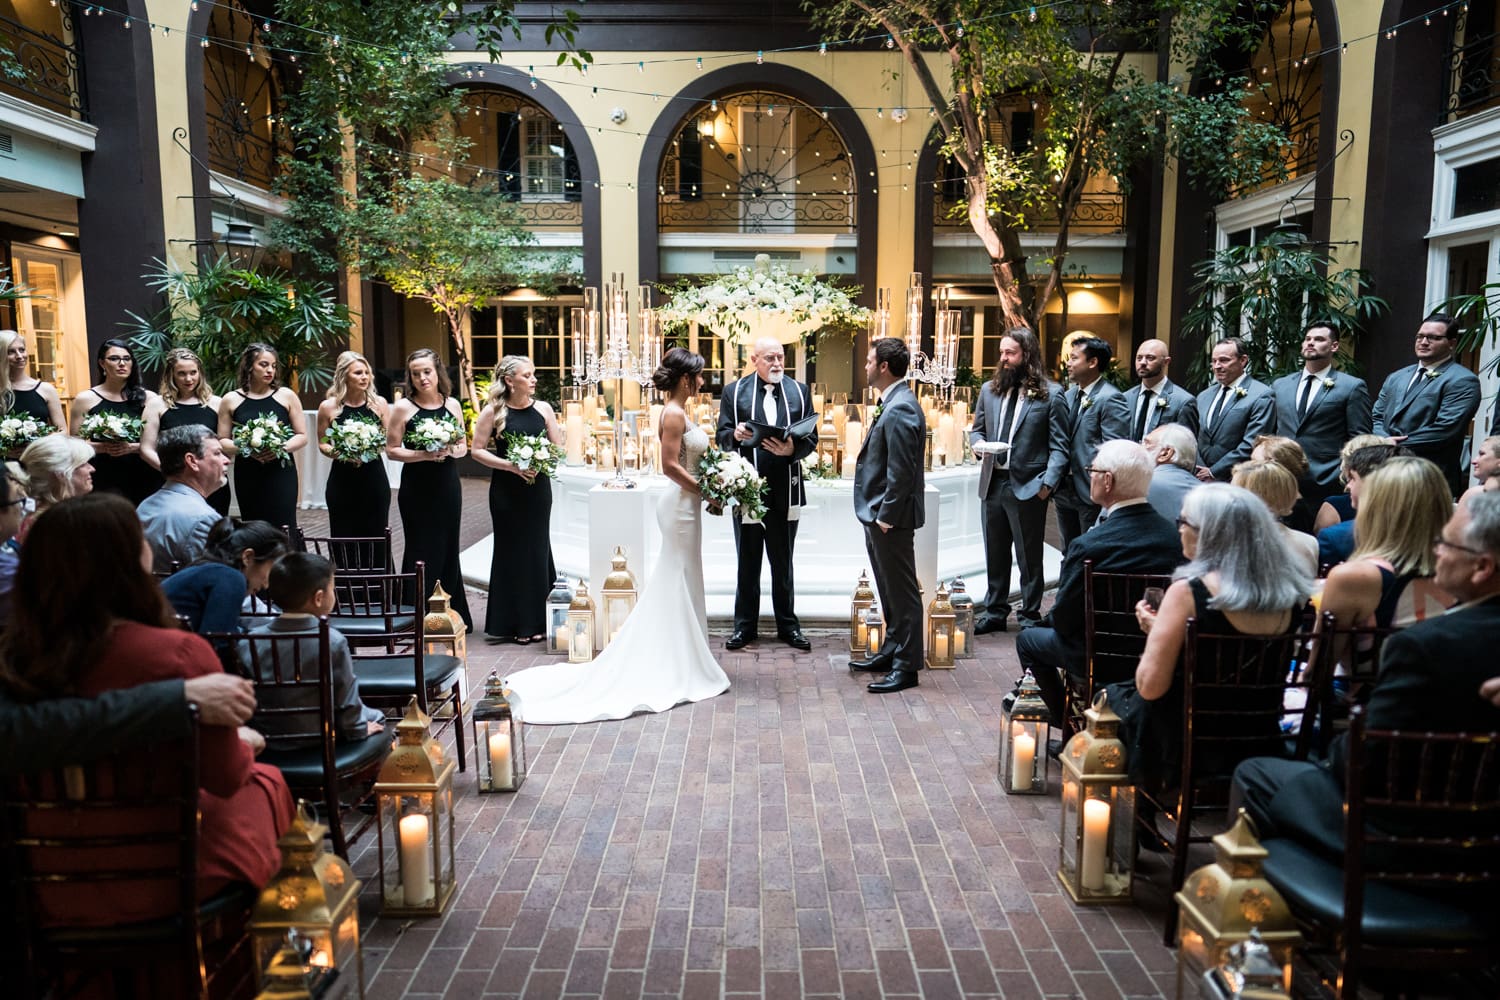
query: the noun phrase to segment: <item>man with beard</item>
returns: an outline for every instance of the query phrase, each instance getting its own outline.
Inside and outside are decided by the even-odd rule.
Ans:
[[[1468,479],[1461,455],[1480,402],[1480,384],[1477,376],[1453,360],[1459,334],[1457,319],[1436,312],[1424,320],[1415,337],[1415,355],[1417,363],[1398,370],[1385,380],[1373,408],[1373,432],[1405,446],[1415,455],[1431,460],[1442,470],[1455,495],[1462,494]]]
[[[1195,399],[1189,392],[1171,382],[1166,373],[1171,358],[1164,342],[1154,339],[1143,342],[1137,350],[1135,368],[1139,380],[1138,384],[1111,401],[1105,424],[1105,439],[1125,438],[1139,443],[1157,426],[1169,423],[1183,424],[1196,433],[1199,422]]]
[[[975,621],[978,634],[1006,631],[1013,547],[1019,567],[1022,601],[1017,620],[1023,627],[1038,623],[1044,587],[1042,560],[1047,501],[1063,478],[1068,462],[1070,420],[1062,389],[1046,378],[1037,337],[1027,329],[1014,329],[1000,340],[1000,361],[991,380],[982,387],[976,400],[971,437],[976,452],[983,455],[979,485],[988,582],[983,613]]]
[[[1069,435],[1069,470],[1059,487],[1055,500],[1058,525],[1064,550],[1096,522],[1101,508],[1092,501],[1088,468],[1104,439],[1103,416],[1111,400],[1120,392],[1103,377],[1111,362],[1112,350],[1108,342],[1096,337],[1084,337],[1073,341],[1068,360],[1069,378],[1072,384],[1065,392],[1066,409],[1070,416]]]
[[[1326,496],[1339,492],[1340,451],[1346,440],[1372,431],[1371,404],[1365,381],[1334,369],[1334,361],[1339,345],[1339,333],[1327,323],[1315,322],[1306,329],[1302,349],[1304,370],[1280,378],[1272,386],[1276,404],[1276,435],[1294,439],[1301,445],[1309,463],[1309,474],[1302,486],[1304,499],[1319,504]]]

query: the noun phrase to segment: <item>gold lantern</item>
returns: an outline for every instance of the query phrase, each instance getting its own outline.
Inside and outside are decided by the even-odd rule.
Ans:
[[[1290,1000],[1290,994],[1285,984],[1287,973],[1273,956],[1271,947],[1261,940],[1259,929],[1252,928],[1246,940],[1229,947],[1223,962],[1206,972],[1200,981],[1198,995],[1203,1000]]]
[[[832,407],[824,406],[818,428],[817,445],[817,453],[821,460],[825,458],[834,469],[838,470],[841,453],[839,433],[834,421]]]
[[[885,639],[885,625],[878,604],[871,606],[865,617],[866,651],[867,657],[872,658],[879,654]]]
[[[548,648],[548,652],[561,655],[567,653],[569,649],[570,630],[568,626],[568,614],[574,595],[566,577],[560,575],[548,596],[546,604]]]
[[[337,971],[314,966],[311,962],[312,944],[294,930],[288,930],[278,944],[278,948],[264,966],[260,967],[261,989],[254,1000],[311,1000],[338,995],[342,988]]]
[[[454,857],[453,777],[457,764],[430,735],[430,718],[419,710],[414,696],[397,726],[397,742],[382,765],[373,789],[377,805],[378,856],[383,913],[395,916],[441,916],[457,887]]]
[[[635,578],[628,568],[626,557],[621,546],[616,546],[614,554],[611,558],[611,572],[606,576],[602,591],[602,597],[604,605],[602,646],[612,642],[625,623],[637,601],[637,587]]]
[[[975,607],[972,598],[968,595],[963,578],[955,578],[950,585],[950,601],[953,607],[955,617],[954,634],[954,659],[974,658],[975,626]]]
[[[1233,827],[1213,838],[1216,862],[1192,872],[1174,898],[1178,907],[1178,964],[1177,997],[1193,996],[1199,980],[1216,967],[1226,964],[1231,949],[1257,935],[1278,968],[1280,988],[1290,991],[1293,953],[1303,939],[1281,894],[1260,873],[1267,851],[1258,841],[1245,810],[1241,810]]]
[[[306,964],[322,970],[337,970],[337,986],[330,995],[364,995],[364,977],[357,900],[361,885],[344,859],[323,849],[327,827],[317,822],[307,802],[300,800],[293,821],[277,843],[281,853],[281,869],[260,893],[248,925],[254,944],[256,969],[266,970],[286,945],[289,931],[307,946]],[[263,975],[262,985],[270,985]]]
[[[1119,718],[1108,706],[1106,692],[1101,691],[1085,714],[1088,728],[1072,737],[1062,755],[1062,799],[1059,880],[1076,904],[1126,903],[1131,897],[1135,847],[1134,788],[1127,773],[1125,747],[1118,738]]]
[[[424,651],[428,654],[447,654],[455,656],[467,664],[466,644],[467,629],[461,617],[451,606],[451,597],[439,582],[430,596],[428,611],[424,618]]]
[[[955,665],[955,616],[947,586],[940,582],[934,599],[928,608],[927,655],[927,667],[939,669],[953,669]]]
[[[527,769],[523,722],[508,697],[509,693],[497,672],[493,671],[486,678],[483,697],[475,703],[472,710],[473,742],[477,764],[477,790],[482,793],[518,791],[524,781]]]
[[[1050,711],[1043,700],[1034,678],[1028,669],[1021,680],[1014,702],[1002,711],[1000,735],[998,779],[1008,794],[1045,794],[1047,790],[1048,755],[1047,749],[1050,738]]]
[[[875,595],[867,576],[867,571],[862,570],[851,601],[849,632],[849,650],[852,655],[864,655],[869,647],[866,632],[866,616],[874,603]]]
[[[567,626],[569,631],[568,648],[568,661],[574,663],[590,662],[593,658],[595,647],[595,606],[585,582],[580,580],[577,590],[570,604],[567,616]]]

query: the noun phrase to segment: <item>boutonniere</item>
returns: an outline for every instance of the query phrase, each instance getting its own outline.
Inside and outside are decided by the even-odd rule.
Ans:
[[[872,423],[880,418],[883,412],[883,402],[879,402],[876,406],[873,412],[873,416]]]
[[[1430,368],[1425,370],[1424,374],[1429,380],[1438,378],[1440,372],[1434,368]]]
[[[1330,389],[1334,388],[1335,384],[1335,380],[1331,377],[1326,377],[1322,379],[1322,384],[1325,388]]]
[[[1247,390],[1241,386],[1236,386],[1233,391],[1235,396],[1238,398],[1245,398],[1247,395]]]
[[[1155,402],[1155,406],[1159,409],[1165,409],[1168,405],[1168,399],[1164,396],[1158,396]]]
[[[1032,400],[1044,400],[1048,398],[1048,390],[1045,387],[1031,390],[1026,393],[1026,397]]]
[[[1094,399],[1091,395],[1085,394],[1082,402],[1080,406],[1081,409],[1086,410],[1090,408],[1094,405]]]

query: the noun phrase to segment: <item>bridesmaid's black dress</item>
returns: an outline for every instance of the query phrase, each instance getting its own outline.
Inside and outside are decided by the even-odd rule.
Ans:
[[[390,503],[390,487],[382,456],[360,465],[334,460],[325,488],[325,499],[328,509],[330,536],[342,538],[382,536],[387,528]],[[334,425],[357,420],[379,423],[379,417],[365,404],[360,406],[345,406],[333,420]]]
[[[29,415],[42,422],[50,424],[51,419],[47,402],[42,396],[39,390],[39,385],[30,389],[13,389],[14,402],[8,411],[3,415]]]
[[[459,613],[467,628],[473,630],[472,619],[466,597],[461,573],[459,536],[462,508],[462,495],[457,461],[451,455],[439,462],[423,461],[404,463],[397,501],[405,538],[402,573],[411,573],[417,560],[425,563],[424,585],[428,592],[415,601],[415,595],[406,595],[407,601],[424,609],[435,584],[440,581],[451,598],[451,606]],[[407,424],[408,432],[414,423],[426,418],[452,419],[445,406],[431,409],[418,407]]]
[[[205,404],[180,402],[164,410],[160,418],[159,432],[178,427],[200,425],[207,428],[217,436],[218,419],[216,411]],[[205,499],[221,516],[228,516],[232,490],[226,480],[226,484]]]
[[[163,485],[164,479],[137,453],[112,457],[98,452],[90,461],[94,468],[93,491],[118,493],[136,505]],[[119,413],[139,419],[144,414],[144,400],[138,403],[126,401],[118,402],[99,397],[100,401],[89,413]]]
[[[261,462],[244,455],[237,455],[234,466],[234,493],[238,500],[241,520],[263,520],[278,528],[296,527],[298,475],[294,461],[289,459],[285,464],[278,461]],[[233,423],[237,426],[264,415],[273,415],[287,426],[291,426],[289,410],[272,395],[259,399],[245,398],[233,412]]]
[[[494,533],[485,633],[493,636],[527,638],[547,633],[546,601],[556,577],[549,536],[552,499],[550,478],[539,475],[531,485],[512,472],[495,469],[490,476],[489,503]],[[532,435],[546,435],[545,419],[532,407],[510,410],[504,432]],[[502,433],[490,443],[495,455],[508,458],[506,442]]]

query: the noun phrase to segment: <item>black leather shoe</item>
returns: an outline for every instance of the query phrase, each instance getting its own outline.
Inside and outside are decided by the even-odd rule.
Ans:
[[[804,635],[800,629],[792,629],[785,633],[779,635],[779,638],[788,645],[799,650],[808,651],[812,648],[812,644]]]
[[[744,647],[757,638],[755,634],[744,630],[736,629],[726,641],[725,646],[727,650],[736,650]]]
[[[897,692],[918,686],[918,678],[916,672],[912,671],[891,670],[885,677],[880,680],[870,683],[866,688],[872,693],[888,693]]]
[[[850,659],[848,666],[851,671],[864,671],[884,673],[888,672],[892,669],[893,660],[890,656],[877,656],[861,659]]]
[[[995,616],[985,615],[975,619],[975,633],[981,635],[1007,631],[1005,618]]]

